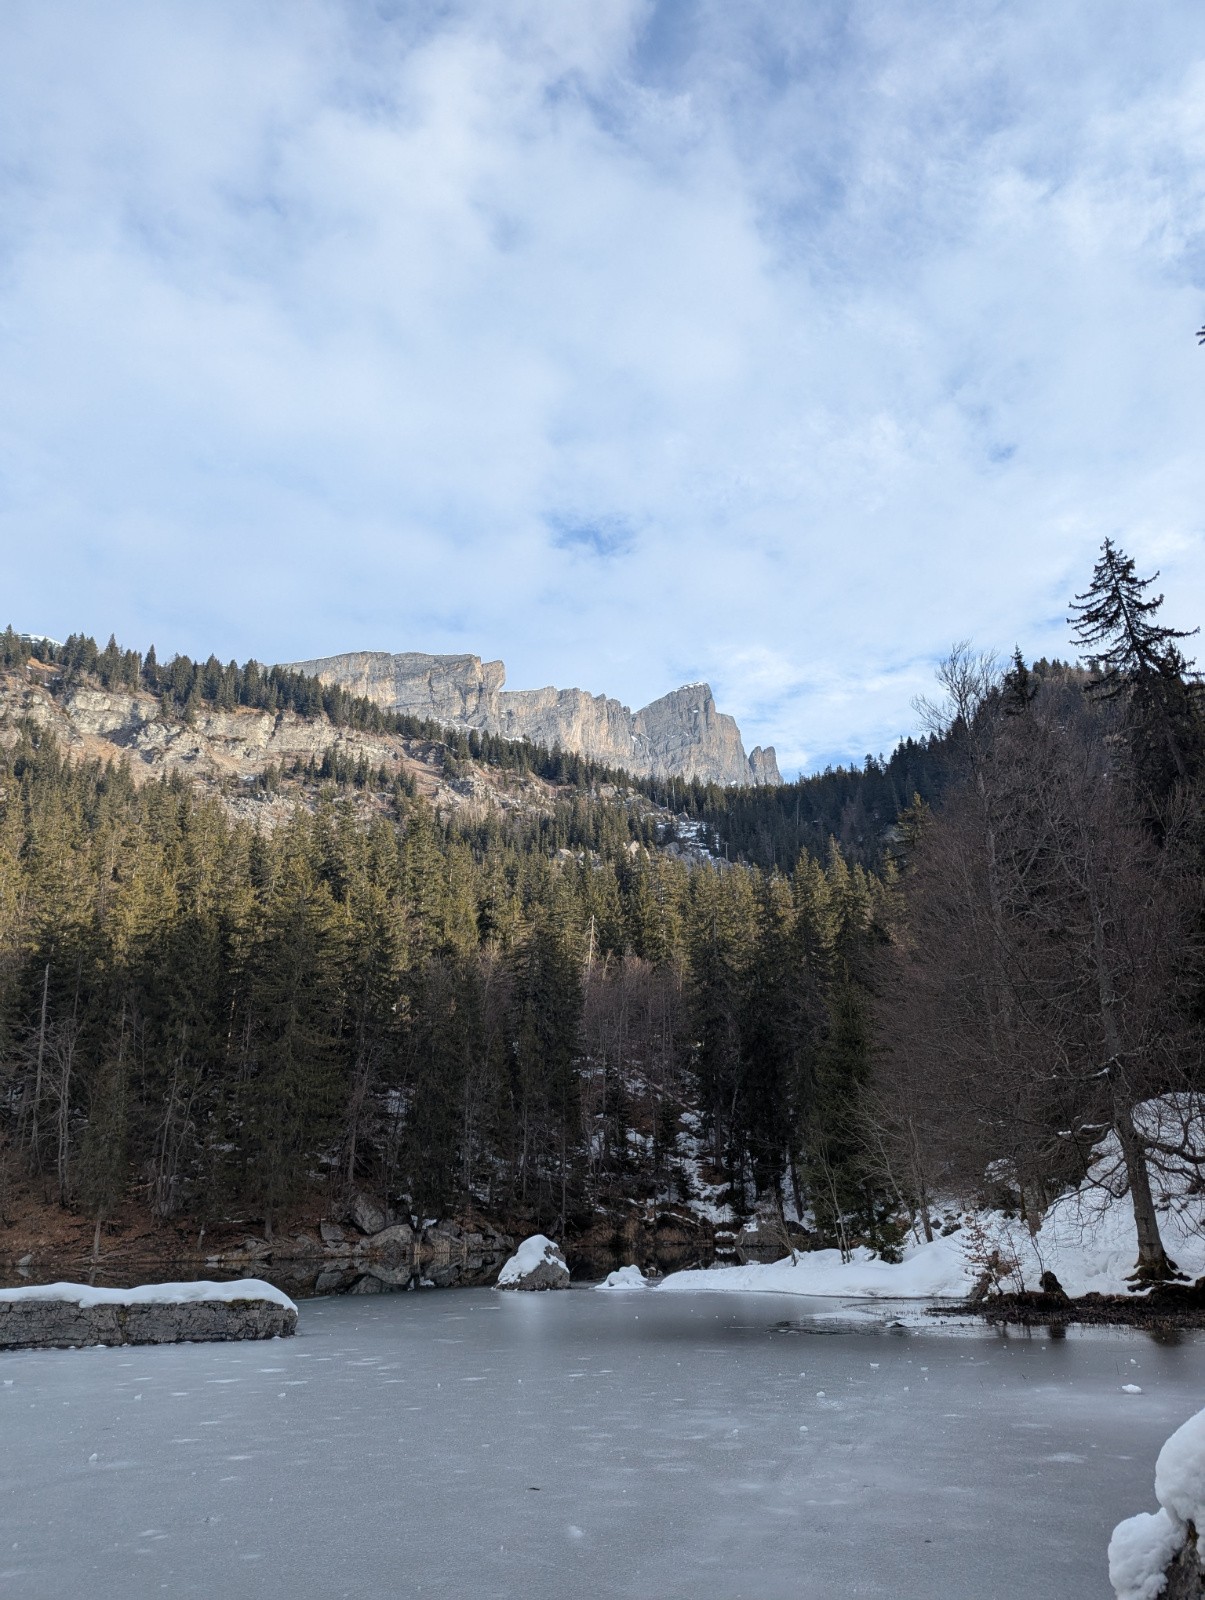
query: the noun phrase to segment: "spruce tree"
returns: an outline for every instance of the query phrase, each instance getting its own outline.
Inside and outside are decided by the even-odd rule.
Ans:
[[[1165,596],[1148,594],[1160,574],[1139,578],[1133,560],[1106,538],[1088,590],[1076,597],[1071,608],[1075,643],[1086,650],[1097,673],[1091,692],[1106,701],[1125,700],[1132,749],[1138,774],[1159,800],[1169,792],[1176,780],[1187,780],[1199,757],[1200,730],[1190,678],[1193,663],[1183,656],[1178,643],[1200,630],[1180,631],[1156,620]]]

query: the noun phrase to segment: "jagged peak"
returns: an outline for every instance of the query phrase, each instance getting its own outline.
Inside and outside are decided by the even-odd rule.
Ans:
[[[561,748],[647,776],[696,778],[725,785],[780,783],[773,747],[746,754],[735,719],[717,710],[710,685],[702,681],[681,685],[634,712],[617,700],[581,689],[505,689],[505,664],[471,654],[437,655],[418,652],[357,651],[288,664],[360,694],[390,710],[424,716],[454,727],[475,728]]]

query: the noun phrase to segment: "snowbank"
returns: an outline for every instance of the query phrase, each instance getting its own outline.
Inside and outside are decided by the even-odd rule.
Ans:
[[[25,1300],[64,1301],[84,1308],[98,1306],[127,1306],[139,1304],[178,1304],[205,1301],[232,1302],[238,1300],[257,1300],[271,1302],[296,1312],[296,1303],[282,1291],[263,1280],[243,1279],[231,1282],[198,1281],[194,1282],[150,1284],[124,1289],[101,1288],[67,1282],[58,1282],[47,1285],[26,1285],[0,1291],[0,1304]]]
[[[1155,1513],[1141,1513],[1116,1525],[1108,1549],[1109,1577],[1119,1600],[1156,1600],[1167,1588],[1167,1569],[1178,1556],[1184,1561],[1196,1564],[1196,1533],[1205,1523],[1205,1411],[1197,1412],[1166,1441],[1156,1462],[1155,1493],[1162,1509]]]
[[[1097,1146],[1084,1184],[1053,1202],[1034,1237],[1019,1219],[993,1211],[966,1218],[959,1232],[927,1242],[909,1242],[899,1263],[884,1262],[867,1249],[857,1249],[846,1262],[836,1250],[803,1252],[777,1262],[671,1274],[660,1287],[667,1292],[763,1292],[879,1298],[963,1298],[976,1286],[992,1253],[999,1257],[1000,1286],[1006,1290],[1037,1290],[1044,1272],[1053,1272],[1068,1295],[1127,1293],[1139,1250],[1117,1137],[1111,1133]],[[1164,1248],[1190,1280],[1205,1276],[1205,1197],[1192,1191],[1197,1175],[1186,1166],[1184,1172],[1151,1172]],[[1173,1143],[1183,1139],[1186,1110],[1177,1096],[1136,1108],[1136,1121]],[[1188,1133],[1201,1134],[1198,1117]]]
[[[642,1289],[648,1287],[648,1281],[636,1265],[628,1265],[611,1272],[603,1282],[594,1286],[600,1290],[623,1290]]]
[[[908,1250],[902,1263],[887,1263],[865,1248],[856,1249],[847,1262],[836,1249],[798,1253],[779,1262],[676,1272],[667,1276],[657,1292],[768,1292],[823,1296],[835,1295],[876,1298],[919,1298],[962,1297],[973,1282],[965,1255],[956,1235]]]

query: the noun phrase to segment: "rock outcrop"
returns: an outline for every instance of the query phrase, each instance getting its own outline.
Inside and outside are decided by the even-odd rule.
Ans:
[[[707,683],[683,686],[635,712],[614,699],[577,689],[504,690],[505,669],[501,661],[485,662],[473,655],[436,656],[417,653],[356,652],[290,664],[399,713],[425,717],[448,727],[477,730],[562,748],[642,776],[695,778],[724,785],[780,783],[773,747],[759,748],[747,756],[735,720],[718,711]]]
[[[0,1348],[57,1348],[86,1346],[265,1339],[291,1335],[296,1331],[297,1307],[286,1295],[260,1280],[245,1280],[235,1283],[156,1284],[129,1290],[110,1290],[65,1283],[0,1291]]]

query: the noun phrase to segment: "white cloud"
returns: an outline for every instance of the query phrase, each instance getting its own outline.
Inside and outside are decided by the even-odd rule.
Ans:
[[[1205,363],[1190,334],[1204,316],[1201,177],[1205,168],[1205,17],[1195,5],[1038,4],[744,6],[617,0],[580,10],[546,0],[377,9],[327,3],[17,3],[0,27],[0,531],[9,615],[19,625],[234,656],[293,657],[352,647],[468,649],[506,659],[512,684],[575,683],[641,704],[684,678],[706,677],[753,742],[776,742],[785,767],[885,749],[914,723],[909,703],[952,638],[1066,655],[1065,606],[1106,532],[1163,572],[1175,621],[1205,612],[1201,522]]]

